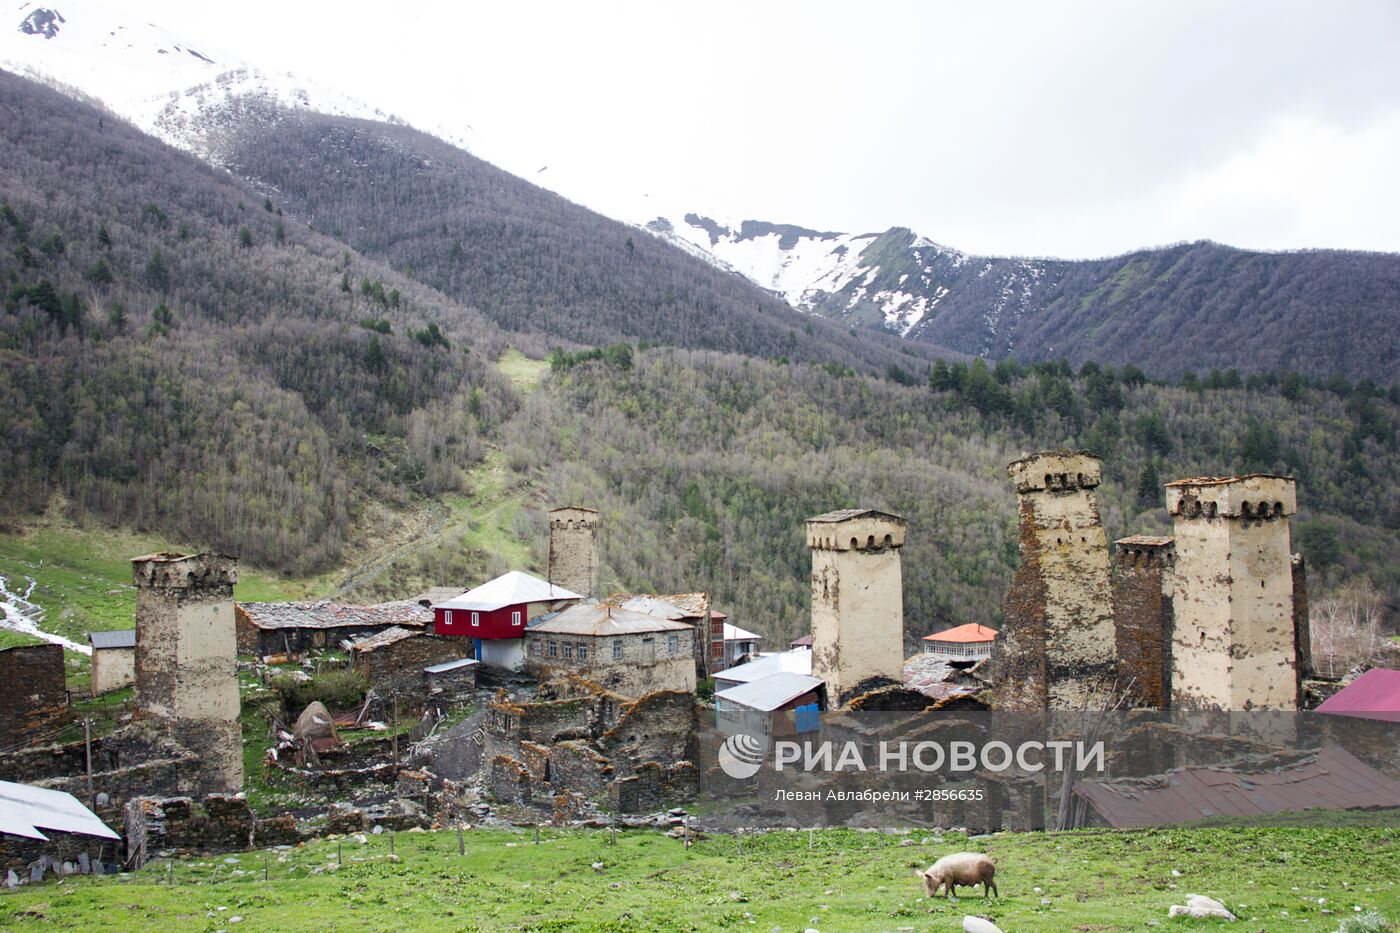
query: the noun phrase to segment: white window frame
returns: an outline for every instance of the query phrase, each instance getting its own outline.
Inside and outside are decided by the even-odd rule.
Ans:
[[[517,627],[522,624],[522,611],[518,610],[512,610],[512,625]]]
[[[476,611],[471,611],[471,625],[475,627],[479,626],[480,622],[480,613]]]
[[[549,641],[547,645],[547,657],[558,657],[558,649],[557,642]]]
[[[451,627],[453,624],[453,610],[447,609],[449,610],[444,610],[444,622],[446,626]]]
[[[623,658],[624,650],[622,639],[614,639],[612,647],[612,658],[615,660],[619,660]]]
[[[581,643],[577,648],[577,656],[580,661],[586,661],[588,658],[588,647]]]

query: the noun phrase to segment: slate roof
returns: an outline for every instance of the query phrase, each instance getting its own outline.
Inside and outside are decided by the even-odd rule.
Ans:
[[[529,628],[528,633],[583,635],[588,636],[606,636],[692,630],[691,626],[650,615],[597,603],[587,603],[569,607]]]
[[[43,829],[120,840],[119,835],[108,827],[93,813],[70,793],[0,780],[0,833],[40,840],[48,840]]]
[[[1116,541],[1116,545],[1127,546],[1150,547],[1164,547],[1173,544],[1175,539],[1171,536],[1133,535]]]
[[[715,697],[756,711],[769,712],[779,709],[796,698],[821,688],[823,681],[812,676],[788,671],[784,671],[716,692]]]
[[[136,636],[135,629],[122,629],[118,630],[89,632],[87,637],[93,650],[119,649],[134,649],[136,642]]]
[[[1159,826],[1222,816],[1256,816],[1285,811],[1317,809],[1340,810],[1400,807],[1400,782],[1369,766],[1338,746],[1328,746],[1295,764],[1259,772],[1248,772],[1206,767],[1187,767],[1149,778],[1108,781],[1079,781],[1073,792],[1087,801],[1101,817],[1116,828]]]
[[[867,516],[889,519],[904,525],[906,521],[903,517],[879,510],[866,508],[862,509],[851,509],[837,510],[806,519],[807,523],[837,523]]]
[[[476,611],[494,611],[508,606],[571,599],[576,600],[585,598],[579,594],[524,572],[511,571],[451,599],[435,604],[433,608]]]
[[[699,619],[705,617],[709,599],[707,592],[663,595],[648,595],[614,594],[608,598],[605,604],[635,612],[640,612],[676,621],[683,619]]]
[[[350,642],[351,649],[360,653],[371,652],[391,645],[409,638],[422,636],[422,632],[397,626],[393,626],[374,634]]]
[[[1393,722],[1400,722],[1400,670],[1381,668],[1372,668],[1317,707],[1317,712]]]
[[[409,601],[401,601],[370,605],[350,605],[319,601],[315,602],[261,602],[237,603],[238,607],[254,626],[266,630],[291,629],[323,629],[365,627],[387,627],[393,625],[422,628],[432,621],[433,615],[430,609]]]

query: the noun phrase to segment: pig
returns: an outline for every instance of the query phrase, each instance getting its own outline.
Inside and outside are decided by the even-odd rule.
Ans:
[[[980,853],[961,852],[945,856],[934,863],[927,871],[919,873],[923,880],[927,896],[934,897],[941,885],[947,895],[956,896],[956,887],[960,885],[970,887],[980,883],[984,888],[984,899],[994,894],[999,895],[994,879],[996,864],[993,857]]]

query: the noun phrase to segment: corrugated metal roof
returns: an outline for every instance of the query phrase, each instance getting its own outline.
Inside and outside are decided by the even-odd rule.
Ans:
[[[858,508],[833,511],[806,519],[807,523],[838,523],[866,516],[877,517],[893,520],[901,524],[905,523],[905,519],[901,516],[875,509],[866,508],[862,509]]]
[[[572,599],[583,599],[581,595],[524,572],[511,571],[451,599],[435,604],[434,608],[476,611],[493,611],[507,606]]]
[[[570,607],[529,628],[529,634],[561,634],[601,636],[692,630],[691,626],[682,623],[670,621],[656,616],[613,607],[597,603],[588,603]]]
[[[1279,812],[1316,809],[1343,810],[1400,807],[1400,783],[1366,764],[1338,746],[1328,746],[1296,764],[1260,772],[1244,772],[1220,768],[1188,767],[1150,778],[1109,781],[1079,781],[1073,792],[1087,801],[1109,824],[1117,828],[1136,828],[1181,823],[1219,816],[1256,816]]]
[[[823,681],[811,676],[793,672],[780,672],[730,688],[716,692],[715,697],[756,711],[769,712],[776,710],[802,695],[816,690],[822,686]]]
[[[119,840],[119,835],[110,829],[90,810],[69,793],[6,781],[0,781],[0,832],[31,839],[47,840],[41,829]]]
[[[421,628],[431,622],[433,617],[431,610],[412,601],[400,601],[371,605],[348,605],[319,601],[315,602],[261,602],[237,603],[238,607],[254,626],[266,630],[291,629],[323,629],[355,627],[387,627],[393,625]]]
[[[444,673],[478,664],[477,660],[470,658],[462,658],[457,660],[445,662],[423,668],[426,673],[433,674]]]
[[[1317,708],[1317,712],[1394,722],[1400,722],[1400,669],[1374,668],[1365,672],[1352,683],[1327,699]]]
[[[753,661],[726,669],[715,676],[716,681],[737,684],[747,683],[782,672],[787,672],[810,675],[812,671],[812,651],[803,649],[787,651],[764,655]]]
[[[135,628],[109,631],[88,632],[88,639],[93,650],[122,649],[135,648],[136,638]]]
[[[924,636],[923,641],[934,641],[954,643],[973,643],[994,641],[999,634],[997,630],[975,623],[968,623],[945,631]]]

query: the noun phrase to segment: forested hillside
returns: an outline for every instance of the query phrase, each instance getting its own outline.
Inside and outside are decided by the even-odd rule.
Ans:
[[[290,111],[243,102],[238,113],[225,117],[230,128],[215,148],[218,158],[234,171],[256,181],[320,229],[481,310],[507,330],[545,332],[569,342],[596,344],[631,339],[763,356],[837,362],[876,372],[891,364],[907,366],[931,359],[937,349],[801,314],[742,278],[726,273],[635,228],[604,217],[505,172],[431,136],[403,126]]]
[[[600,361],[560,367],[548,392],[531,398],[519,418],[531,429],[511,432],[519,464],[548,463],[550,501],[588,502],[605,511],[605,560],[617,585],[708,590],[744,624],[779,642],[806,630],[809,561],[801,520],[834,508],[868,505],[892,510],[910,519],[904,561],[907,634],[913,638],[953,622],[996,622],[1017,556],[1015,497],[1004,467],[1023,452],[1065,445],[1089,447],[1104,456],[1104,481],[1097,493],[1110,540],[1134,533],[1170,533],[1161,484],[1179,477],[1258,470],[1298,476],[1300,512],[1294,523],[1294,546],[1307,554],[1317,590],[1364,575],[1393,597],[1400,591],[1400,439],[1400,392],[1381,393],[1373,384],[1310,386],[1297,379],[1252,378],[1247,388],[1234,373],[1174,386],[1146,381],[1139,370],[1089,366],[1076,373],[1063,364],[939,367],[940,388],[832,374],[828,369],[693,352],[652,350],[627,367]]]
[[[60,492],[84,515],[234,551],[257,563],[299,572],[325,564],[339,554],[359,504],[451,489],[516,402],[488,362],[505,346],[497,327],[478,313],[306,229],[253,189],[94,110],[32,83],[0,72],[0,413],[0,516],[38,513]],[[544,348],[517,334],[512,340],[540,353]]]

